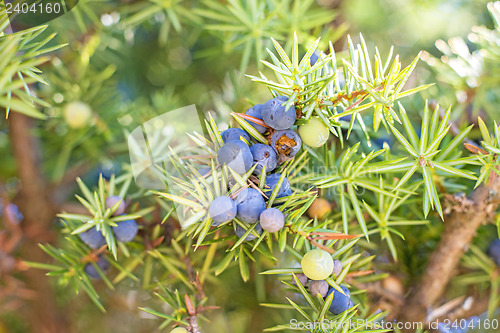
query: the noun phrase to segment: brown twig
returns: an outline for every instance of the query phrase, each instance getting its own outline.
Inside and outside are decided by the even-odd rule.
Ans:
[[[18,168],[18,173],[22,186],[15,203],[19,206],[24,216],[24,220],[21,225],[23,230],[24,240],[21,250],[23,259],[35,262],[46,262],[50,259],[37,245],[54,238],[48,231],[55,215],[55,209],[50,200],[50,195],[47,191],[47,185],[42,175],[39,161],[37,141],[31,135],[33,120],[21,114],[14,112],[9,117],[10,138],[13,154],[16,160]],[[71,331],[66,322],[65,318],[59,310],[56,304],[53,290],[42,270],[29,269],[24,272],[27,287],[35,291],[36,295],[27,308],[27,317],[34,332],[47,333],[67,333]]]
[[[497,209],[500,196],[500,178],[492,172],[489,182],[478,187],[469,197],[470,205],[462,209],[453,209],[444,222],[444,228],[440,242],[432,254],[419,284],[414,288],[401,312],[401,320],[409,322],[424,322],[430,309],[434,306],[444,293],[449,281],[453,276],[460,259],[471,243],[480,225],[488,221]]]

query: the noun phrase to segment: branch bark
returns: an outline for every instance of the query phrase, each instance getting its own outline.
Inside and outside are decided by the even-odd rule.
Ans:
[[[47,262],[49,259],[37,244],[55,239],[54,235],[49,232],[51,224],[56,212],[51,202],[46,183],[41,171],[39,160],[39,151],[36,139],[30,135],[33,120],[21,114],[14,112],[9,115],[9,122],[12,150],[17,163],[18,173],[21,183],[21,189],[15,201],[24,215],[22,225],[24,240],[21,250],[21,257],[26,260],[37,262]],[[27,285],[30,289],[36,292],[34,299],[30,302],[27,311],[27,317],[33,332],[48,333],[66,333],[71,332],[56,304],[54,292],[44,272],[40,270],[28,269],[24,274]]]
[[[440,242],[430,257],[429,261],[419,283],[410,294],[400,316],[402,322],[425,322],[428,312],[443,295],[450,280],[453,276],[461,257],[468,248],[481,224],[486,222],[497,209],[500,196],[500,179],[492,172],[488,185],[484,184],[477,188],[461,206],[453,210],[450,215],[445,217],[444,228]]]

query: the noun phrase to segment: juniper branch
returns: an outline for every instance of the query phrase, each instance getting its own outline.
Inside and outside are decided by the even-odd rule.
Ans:
[[[35,262],[46,262],[48,258],[39,248],[38,244],[51,238],[47,231],[55,215],[55,211],[46,189],[46,183],[39,166],[37,143],[31,134],[33,120],[24,115],[17,113],[12,113],[9,118],[9,124],[13,154],[17,162],[18,168],[18,173],[22,186],[16,202],[24,214],[23,229],[25,240],[22,249],[24,259]],[[33,331],[44,333],[66,333],[71,332],[64,320],[62,315],[58,312],[51,287],[43,271],[30,269],[25,272],[27,286],[37,292],[33,300],[28,314]]]
[[[500,197],[500,178],[492,172],[488,183],[482,185],[469,195],[467,202],[462,204],[462,207],[454,207],[450,215],[445,217],[444,228],[440,242],[432,254],[419,284],[414,288],[401,312],[401,320],[409,322],[425,322],[428,312],[443,295],[450,280],[453,276],[460,259],[471,243],[479,227],[491,218],[491,214],[495,212],[499,206],[498,201]]]

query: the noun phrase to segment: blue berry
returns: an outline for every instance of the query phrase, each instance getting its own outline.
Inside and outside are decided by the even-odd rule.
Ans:
[[[320,293],[321,297],[325,298],[328,293],[330,287],[328,283],[324,280],[311,280],[308,286],[309,291],[311,295],[315,296]]]
[[[496,239],[491,243],[489,248],[488,253],[490,256],[495,262],[497,266],[500,266],[500,239]]]
[[[103,179],[109,181],[113,175],[119,174],[121,170],[121,165],[117,163],[107,162],[109,163],[104,163],[99,166],[96,171],[97,173],[97,181],[99,177],[99,174],[102,175]]]
[[[260,214],[260,223],[263,229],[267,231],[272,233],[281,230],[284,226],[285,221],[285,217],[283,213],[279,209],[273,208],[269,208],[265,210]]]
[[[339,118],[340,121],[349,122],[351,121],[352,117],[352,115],[345,115],[347,116],[343,116]]]
[[[272,147],[278,154],[288,156],[286,157],[291,157],[295,156],[300,149],[302,145],[302,141],[299,135],[295,131],[291,130],[284,130],[280,131],[275,131],[272,136],[270,142]]]
[[[106,244],[105,238],[104,238],[103,234],[94,227],[92,227],[86,231],[79,234],[79,236],[83,242],[91,248],[93,249],[97,249],[101,247]]]
[[[85,266],[84,270],[87,275],[91,278],[96,279],[101,279],[101,277],[99,274],[97,269],[90,263],[89,263]],[[109,271],[110,266],[109,262],[103,257],[101,255],[95,263],[104,274],[108,271]]]
[[[237,212],[237,208],[236,204],[230,197],[226,196],[219,196],[213,200],[209,207],[208,212],[213,221],[212,225],[217,226],[221,224],[232,220],[236,216]]]
[[[393,142],[392,138],[387,136],[383,136],[383,137],[373,139],[373,143],[379,147],[382,148],[384,148],[384,143],[387,143],[389,147],[392,147],[393,143]]]
[[[213,170],[209,167],[204,167],[202,168],[201,168],[197,170],[200,174],[201,176],[205,176],[211,172]]]
[[[266,188],[265,187],[264,192],[269,198],[276,187],[281,176],[281,174],[274,173],[276,174],[271,174],[267,175],[265,182]],[[278,192],[278,194],[276,198],[282,198],[280,197],[290,196],[292,193],[288,179],[285,177],[281,186]]]
[[[315,65],[319,58],[319,53],[320,52],[316,51],[310,56],[310,65],[311,67]]]
[[[262,172],[263,166],[265,166],[266,172],[270,172],[276,168],[278,163],[277,155],[275,151],[273,150],[271,146],[259,143],[258,143],[251,146],[250,148],[253,158],[253,160],[257,165],[254,170],[254,174],[258,175]]]
[[[256,104],[245,112],[246,115],[262,120],[262,109],[263,105],[261,104]],[[247,120],[248,123],[255,128],[258,132],[262,134],[266,132],[267,128],[251,121]]]
[[[334,293],[333,299],[330,307],[329,310],[332,314],[337,315],[338,315],[344,312],[348,309],[352,307],[353,305],[352,301],[350,299],[350,292],[345,286],[341,286],[341,288],[344,292],[347,295],[344,295],[335,289],[331,287],[326,297],[327,297],[332,293]]]
[[[239,239],[240,238],[243,237],[243,236],[247,231],[239,225],[237,223],[235,233]],[[260,236],[262,233],[262,228],[259,222],[255,227],[253,231],[256,231]],[[245,241],[249,241],[253,240],[257,238],[253,233],[250,233],[245,239]],[[249,224],[248,228],[252,227]]]
[[[138,226],[135,220],[127,220],[125,221],[117,222],[117,226],[112,228],[113,229],[113,233],[116,239],[117,240],[123,242],[129,242],[133,240],[133,239],[136,235],[138,231]]]
[[[262,117],[265,123],[271,127],[276,130],[284,130],[290,128],[295,123],[296,117],[296,113],[295,106],[291,105],[289,109],[285,110],[284,102],[288,100],[288,98],[284,96],[280,96],[267,101],[264,105],[262,109]]]
[[[122,215],[125,211],[126,206],[123,198],[115,195],[116,196],[111,196],[107,198],[105,202],[106,208],[107,209],[111,209],[116,203],[120,202],[119,206],[117,208],[113,213],[113,215],[117,216],[118,215]]]
[[[259,221],[259,217],[262,211],[266,210],[266,204],[264,199],[260,192],[252,188],[248,188],[241,191],[238,196],[236,200],[237,210],[237,217],[242,221],[248,223],[255,223]]]
[[[5,207],[3,205],[3,201],[0,197],[0,217],[4,214],[6,215],[10,222],[16,224],[23,220],[24,218],[23,214],[20,211],[17,205],[10,203]]]
[[[250,137],[247,132],[241,129],[237,128],[229,128],[221,133],[222,138],[224,142],[227,142],[237,140],[241,140],[240,136],[241,137],[242,137],[248,142],[250,142]]]
[[[242,141],[238,140],[229,141],[223,146],[219,150],[217,154],[217,160],[221,165],[225,164],[238,174],[243,174],[251,168],[253,164],[253,158],[250,150],[247,144]]]

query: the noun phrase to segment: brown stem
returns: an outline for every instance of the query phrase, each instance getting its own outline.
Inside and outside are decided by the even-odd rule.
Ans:
[[[18,166],[18,174],[21,181],[21,189],[15,201],[24,215],[22,226],[25,239],[21,249],[21,257],[27,261],[40,262],[47,262],[50,258],[39,248],[38,244],[54,238],[48,231],[55,214],[54,208],[50,201],[45,181],[41,173],[41,169],[38,159],[39,150],[35,138],[31,136],[32,124],[33,120],[21,114],[14,112],[9,115],[9,121],[12,150]],[[44,271],[29,268],[24,274],[27,286],[36,293],[27,310],[27,316],[33,332],[48,333],[66,333],[71,332],[56,305],[55,294]]]
[[[492,171],[489,183],[478,187],[460,207],[455,207],[449,216],[445,218],[443,230],[441,239],[437,247],[431,255],[429,261],[419,284],[414,288],[401,312],[401,321],[414,322],[425,322],[429,310],[434,306],[444,293],[449,281],[453,276],[460,259],[472,241],[479,226],[489,220],[498,207],[498,200],[500,196],[500,180]]]

